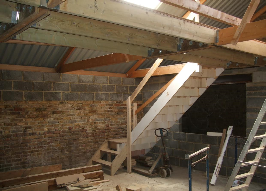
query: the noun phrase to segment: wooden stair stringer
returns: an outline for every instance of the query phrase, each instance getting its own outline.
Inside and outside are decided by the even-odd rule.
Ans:
[[[210,78],[204,77],[201,78],[200,75],[195,78],[194,72],[190,77],[183,85],[183,86],[179,88],[177,92],[160,111],[143,131],[135,141],[132,145],[132,151],[152,148],[160,139],[154,135],[154,130],[158,128],[162,128],[170,129],[174,125],[176,121],[180,119],[182,116],[196,101],[207,89],[216,79],[222,73],[223,69],[217,67],[216,72],[216,77],[211,76]],[[176,101],[181,104],[176,106],[176,102],[170,101],[177,98],[175,97],[181,97],[182,101]],[[187,105],[182,102],[187,96]],[[197,88],[198,94],[194,93]],[[172,105],[168,103],[175,103]],[[185,92],[179,92],[185,90]],[[196,87],[193,86],[195,83]],[[188,87],[185,86],[188,84]],[[147,140],[151,140],[150,142]]]
[[[112,162],[111,169],[111,176],[113,176],[117,171],[120,167],[126,158],[127,156],[127,144],[125,144],[125,145],[122,149],[121,151],[115,158]]]
[[[92,161],[95,160],[102,158],[101,157],[101,149],[108,149],[108,141],[104,141],[104,142],[100,147],[91,158],[87,164],[88,165],[92,165]]]
[[[137,139],[144,131],[165,106],[177,92],[187,80],[195,71],[199,71],[199,65],[195,63],[187,63],[183,68],[181,71],[175,78],[172,82],[162,94],[150,109],[137,125],[133,130],[132,133],[132,137],[131,144],[135,144],[134,143]]]

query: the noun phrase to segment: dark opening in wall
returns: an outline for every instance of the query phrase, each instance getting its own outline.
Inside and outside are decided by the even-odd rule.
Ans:
[[[246,84],[227,84],[225,85],[213,85],[209,87],[206,91],[193,105],[182,117],[182,131],[188,133],[192,133],[205,134],[208,132],[222,132],[223,129],[227,129],[229,126],[233,126],[233,135],[240,136],[246,136]]]

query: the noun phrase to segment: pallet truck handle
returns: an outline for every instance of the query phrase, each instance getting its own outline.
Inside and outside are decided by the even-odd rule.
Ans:
[[[159,128],[155,130],[155,135],[158,137],[167,137],[168,135],[168,130],[164,128]],[[157,131],[161,132],[160,133],[160,135],[157,134]],[[163,134],[166,132],[166,135]]]

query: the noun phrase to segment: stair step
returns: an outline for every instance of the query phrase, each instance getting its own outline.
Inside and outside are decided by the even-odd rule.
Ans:
[[[244,188],[248,188],[250,186],[246,184],[243,184],[235,187],[230,188],[230,191],[239,190]]]
[[[254,139],[254,140],[259,139],[261,139],[266,138],[266,134],[262,134],[264,135],[255,136]]]
[[[246,173],[238,175],[235,177],[235,181],[236,180],[248,177],[248,176],[252,176],[254,174],[252,173]]]
[[[242,167],[245,166],[257,164],[260,162],[257,160],[253,160],[255,161],[248,161],[244,163],[241,164]]]
[[[264,150],[264,147],[258,147],[260,148],[250,149],[249,148],[248,153],[252,153],[262,151]]]
[[[119,144],[126,143],[127,142],[127,138],[123,138],[119,139],[112,139],[108,141],[111,142]]]
[[[97,159],[92,161],[94,162],[108,166],[110,166],[111,168],[112,163],[101,159]]]
[[[111,149],[107,149],[103,148],[105,149],[101,149],[101,151],[112,154],[114,154],[118,155],[120,153],[118,151],[110,150]]]

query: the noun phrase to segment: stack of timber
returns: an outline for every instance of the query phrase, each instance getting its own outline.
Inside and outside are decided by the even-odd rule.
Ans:
[[[137,162],[142,165],[146,166],[151,167],[155,161],[151,158],[153,157],[143,156],[138,156],[134,157]]]
[[[30,169],[26,169],[15,171],[4,172],[0,174],[0,190],[9,191],[45,191],[57,189],[59,187],[65,186],[70,183],[71,183],[73,179],[77,182],[84,181],[89,179],[93,179],[97,181],[102,181],[104,178],[102,169],[101,165],[86,166],[82,167],[63,170],[61,165],[53,165],[55,166],[42,167],[38,167]]]
[[[131,161],[131,166],[136,166],[136,162],[137,163],[135,159],[132,158]],[[127,162],[126,160],[123,162],[123,166],[127,167],[125,166],[127,166]]]

